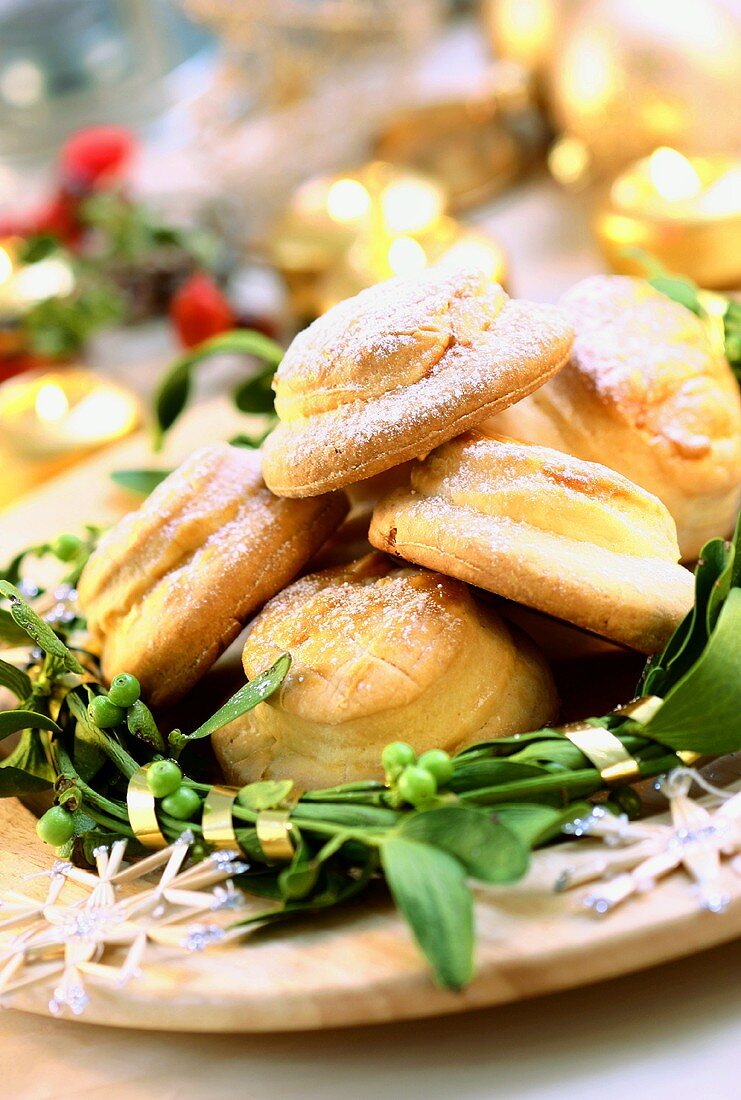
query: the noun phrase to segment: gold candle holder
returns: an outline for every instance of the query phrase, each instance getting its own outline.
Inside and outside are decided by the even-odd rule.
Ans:
[[[630,251],[638,249],[650,254],[669,270],[688,276],[704,287],[719,289],[741,287],[741,160],[724,156],[688,157],[674,149],[663,147],[630,166],[615,179],[595,216],[594,229],[603,252],[613,270],[621,273],[645,274],[644,264]]]

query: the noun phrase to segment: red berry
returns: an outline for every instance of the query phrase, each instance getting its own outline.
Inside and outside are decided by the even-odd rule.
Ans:
[[[179,338],[183,345],[190,348],[199,344],[208,338],[233,328],[235,324],[235,317],[228,300],[211,277],[205,273],[199,272],[189,277],[182,285],[171,300],[169,313]]]
[[[113,126],[96,126],[80,130],[70,136],[62,147],[59,158],[59,169],[64,190],[74,193],[80,193],[118,181],[127,172],[136,148],[136,143],[132,134],[125,128]]]
[[[67,244],[74,244],[79,238],[81,230],[78,218],[78,203],[66,195],[59,193],[36,212],[34,232],[38,234],[48,234]]]

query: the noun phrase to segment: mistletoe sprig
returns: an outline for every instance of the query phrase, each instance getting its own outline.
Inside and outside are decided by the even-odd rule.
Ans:
[[[243,889],[266,900],[248,923],[267,924],[314,913],[348,901],[382,878],[439,982],[454,989],[464,986],[474,974],[474,907],[471,882],[496,886],[516,882],[526,873],[531,849],[560,837],[563,827],[589,812],[589,799],[597,796],[617,812],[640,812],[640,801],[632,788],[610,789],[598,769],[560,729],[546,729],[471,746],[452,759],[436,749],[417,758],[403,740],[386,747],[381,761],[385,778],[297,794],[290,779],[261,781],[241,788],[232,810],[233,827],[250,867],[239,879]],[[196,838],[196,858],[208,854],[200,819],[212,788],[192,746],[271,696],[291,667],[288,653],[243,688],[195,731],[165,731],[146,705],[134,676],[122,674],[105,690],[93,659],[77,643],[78,636],[41,617],[14,583],[0,580],[10,622],[27,637],[22,661],[0,661],[0,683],[17,697],[17,707],[0,715],[0,738],[22,731],[19,745],[0,767],[0,796],[25,795],[45,788],[53,791],[55,804],[39,822],[40,834],[66,857],[91,860],[94,847],[122,837],[137,845],[125,800],[129,780],[146,762],[162,835],[172,842],[188,828]],[[730,542],[715,538],[704,549],[697,571],[695,605],[660,656],[649,662],[636,693],[651,696],[649,705],[589,719],[590,724],[608,729],[636,762],[641,779],[675,768],[682,750],[711,755],[741,750],[741,529]],[[260,844],[259,815],[279,809],[290,826],[293,854],[289,862],[275,864]]]

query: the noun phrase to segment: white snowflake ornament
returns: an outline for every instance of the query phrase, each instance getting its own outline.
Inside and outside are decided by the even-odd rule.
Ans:
[[[631,821],[624,815],[618,817],[596,805],[589,816],[571,823],[563,831],[575,837],[587,836],[599,839],[611,850],[583,868],[566,868],[557,881],[556,890],[561,891],[601,879],[600,886],[585,894],[583,905],[601,917],[633,895],[650,891],[659,879],[682,867],[691,878],[703,908],[718,914],[728,906],[729,899],[720,886],[722,857],[732,857],[731,868],[741,874],[741,792],[734,794],[718,790],[693,769],[677,768],[655,785],[670,800],[671,824]],[[721,801],[719,806],[710,810],[688,796],[693,780]]]

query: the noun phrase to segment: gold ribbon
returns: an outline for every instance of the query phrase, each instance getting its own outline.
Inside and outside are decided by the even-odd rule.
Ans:
[[[206,798],[203,809],[202,820],[203,836],[205,841],[217,849],[226,849],[239,850],[239,845],[234,828],[232,816],[232,808],[239,788],[216,785],[212,788]]]
[[[290,818],[290,810],[264,810],[259,813],[255,825],[258,839],[266,858],[270,862],[285,862],[293,859],[294,851],[291,835],[293,827]]]
[[[614,713],[628,716],[644,724],[650,720],[663,703],[662,698],[655,696],[645,696],[617,709]],[[675,755],[687,766],[694,764],[701,758],[703,754],[692,750],[675,750]]]
[[[630,782],[639,777],[640,772],[638,763],[627,751],[619,739],[607,729],[583,723],[576,723],[560,728],[560,732],[585,755],[599,772],[603,781],[609,784]]]
[[[130,779],[127,791],[127,809],[131,826],[139,842],[145,847],[153,849],[160,849],[168,846],[168,842],[161,832],[156,813],[156,800],[149,790],[147,782],[147,772],[151,764],[146,764],[138,769]]]

